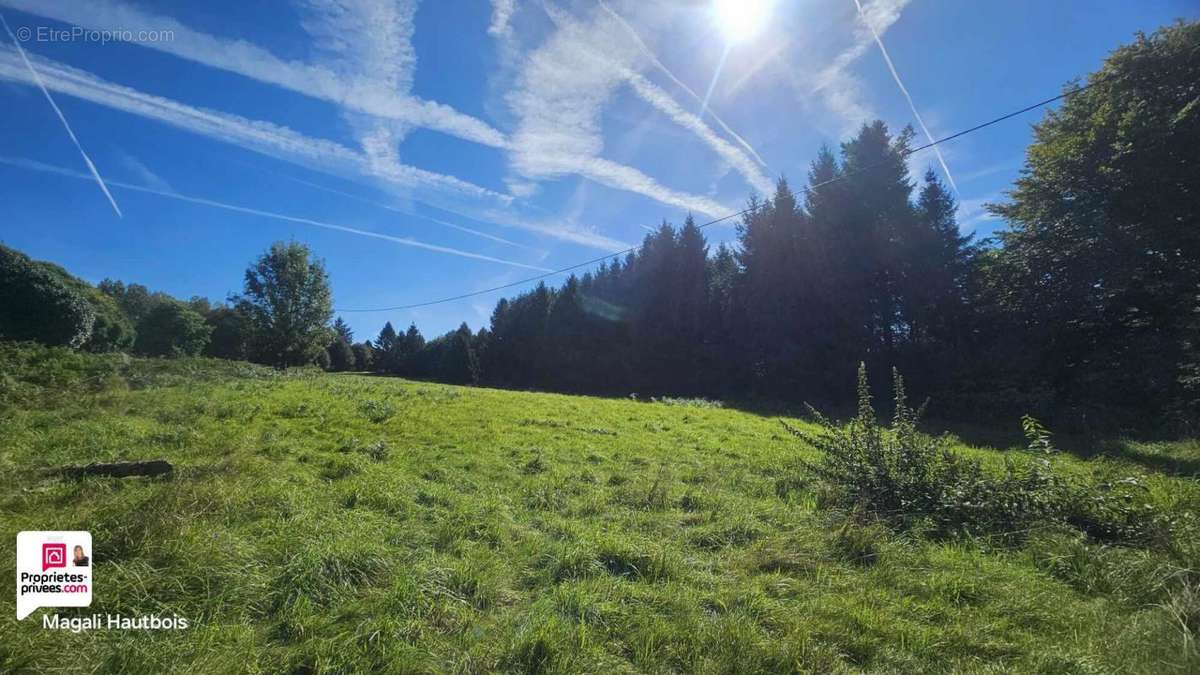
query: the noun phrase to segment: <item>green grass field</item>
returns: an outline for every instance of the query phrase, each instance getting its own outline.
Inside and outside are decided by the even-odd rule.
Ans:
[[[1039,529],[1017,544],[974,538],[942,541],[849,524],[795,464],[815,452],[797,444],[775,418],[715,407],[473,389],[360,375],[272,371],[223,361],[137,361],[0,345],[0,568],[12,570],[15,534],[24,529],[89,529],[94,534],[94,601],[90,609],[40,610],[21,623],[10,590],[0,600],[0,672],[1196,672],[1200,596],[1189,570],[1196,542],[1182,542],[1184,554],[1100,545],[1071,530]],[[1187,514],[1200,505],[1200,488],[1186,475],[1171,475],[1200,459],[1200,443],[1116,444],[1089,459],[1053,456],[1056,471],[1099,479],[1140,475],[1154,502],[1170,513]],[[191,619],[191,628],[164,632],[58,632],[42,628],[42,612],[156,614]],[[178,467],[170,478],[67,480],[47,475],[47,468],[96,461],[166,457]],[[995,464],[1025,452],[960,448]]]

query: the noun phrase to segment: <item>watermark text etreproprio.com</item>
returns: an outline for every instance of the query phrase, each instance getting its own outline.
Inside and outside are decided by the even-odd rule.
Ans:
[[[169,29],[160,30],[98,29],[89,29],[77,26],[66,28],[57,28],[49,26],[20,26],[15,32],[17,39],[22,42],[57,43],[78,42],[102,44],[123,42],[130,43],[143,43],[170,42],[174,40],[174,31]]]

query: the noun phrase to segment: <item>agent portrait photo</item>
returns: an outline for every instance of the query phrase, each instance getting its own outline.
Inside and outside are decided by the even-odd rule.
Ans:
[[[84,567],[89,566],[89,558],[84,553],[83,547],[80,545],[75,545],[73,551],[74,556],[73,565],[77,567]]]

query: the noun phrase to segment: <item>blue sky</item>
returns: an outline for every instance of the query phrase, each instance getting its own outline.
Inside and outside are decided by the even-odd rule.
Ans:
[[[1109,50],[1177,18],[1196,18],[1200,12],[1192,1],[968,2],[855,0],[743,0],[739,2],[616,0],[293,0],[287,3],[0,0],[0,7],[29,64],[7,34],[0,35],[0,190],[4,205],[0,241],[94,281],[110,276],[174,294],[219,299],[239,290],[245,266],[275,240],[300,240],[327,262],[338,309],[410,304],[507,283],[633,245],[660,220],[678,223],[691,211],[700,222],[741,209],[750,192],[767,190],[781,174],[800,184],[818,147],[839,142],[864,121],[879,117],[896,130],[921,118],[932,136],[939,137],[1056,94],[1065,82],[1097,68]],[[943,160],[959,193],[961,228],[985,236],[999,225],[981,212],[981,203],[998,200],[1017,175],[1035,113],[940,146]],[[463,321],[482,326],[501,293],[407,311],[343,314],[360,339],[373,336],[386,319],[436,336]],[[767,6],[759,31],[740,40],[730,31],[743,16],[719,15],[717,4]],[[933,151],[911,157],[912,170],[944,169]],[[707,228],[712,243],[733,238],[732,225]],[[910,108],[875,38],[881,41],[913,103]],[[33,78],[31,66],[62,113],[61,120]]]

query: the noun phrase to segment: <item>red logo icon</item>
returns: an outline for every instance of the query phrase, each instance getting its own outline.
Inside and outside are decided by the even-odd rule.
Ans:
[[[66,543],[42,543],[42,562],[43,572],[51,568],[61,568],[66,567]]]

